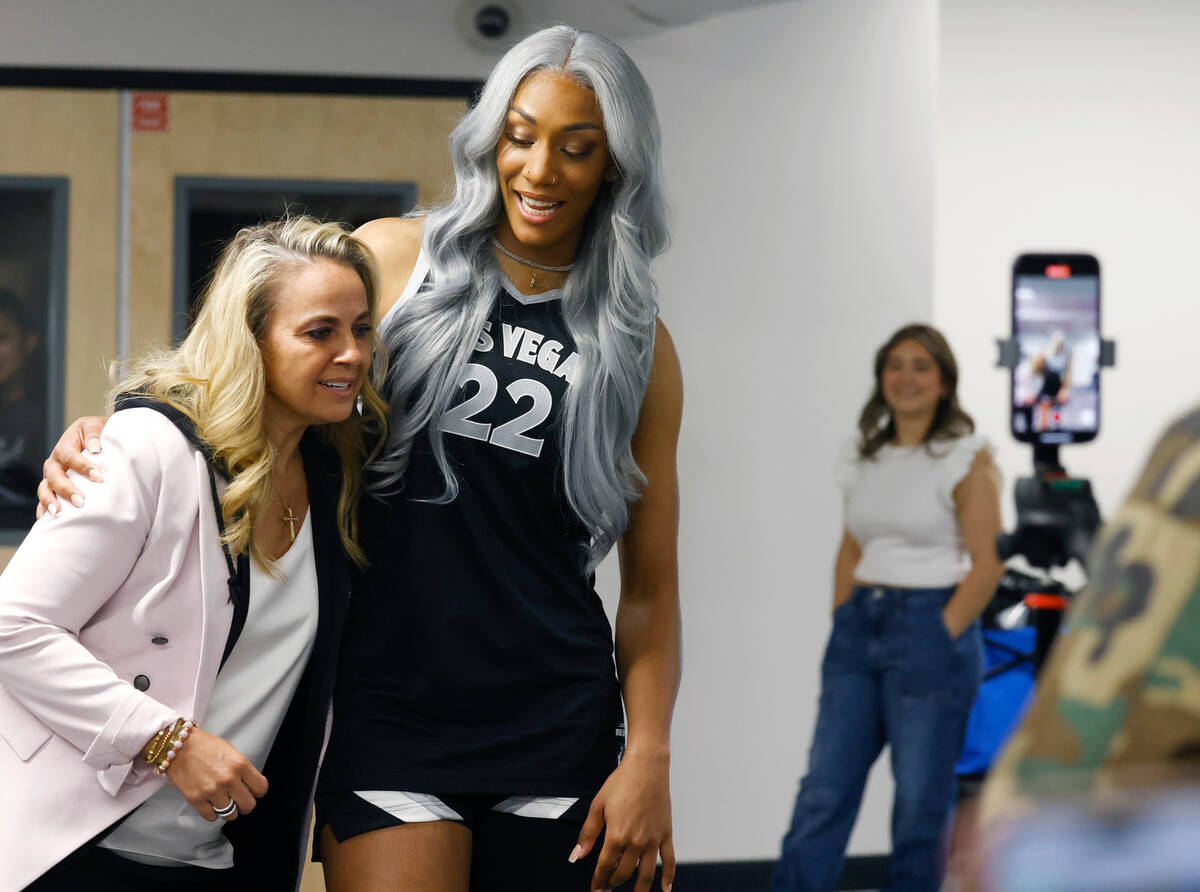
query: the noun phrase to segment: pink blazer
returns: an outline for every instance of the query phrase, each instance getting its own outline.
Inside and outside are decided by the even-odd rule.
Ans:
[[[0,579],[0,892],[18,890],[142,803],[167,781],[133,762],[151,735],[177,717],[202,716],[208,703],[232,619],[225,560],[219,540],[205,459],[164,416],[149,408],[117,412],[104,428],[100,460],[107,474],[102,486],[76,478],[87,499],[82,510],[65,503],[58,517],[38,520]]]

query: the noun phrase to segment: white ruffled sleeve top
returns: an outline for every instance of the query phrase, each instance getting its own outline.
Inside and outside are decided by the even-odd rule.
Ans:
[[[842,446],[834,476],[845,497],[844,523],[863,551],[853,577],[863,583],[909,588],[955,587],[972,567],[959,528],[953,494],[980,451],[990,451],[990,445],[983,436],[969,435],[955,439],[916,446],[883,445],[871,459],[858,459],[857,437]]]

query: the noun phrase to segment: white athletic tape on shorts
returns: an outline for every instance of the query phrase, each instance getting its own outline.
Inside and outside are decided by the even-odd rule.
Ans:
[[[463,817],[434,795],[393,791],[354,791],[357,796],[406,823],[431,822],[441,820],[451,820],[462,821]]]
[[[548,819],[556,819],[560,817],[577,802],[578,798],[556,797],[517,796],[509,798],[493,806],[492,810],[524,817]]]

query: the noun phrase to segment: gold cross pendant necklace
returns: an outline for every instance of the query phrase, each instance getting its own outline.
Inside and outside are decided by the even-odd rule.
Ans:
[[[285,509],[281,518],[283,522],[288,523],[290,540],[294,544],[296,537],[296,524],[301,519],[294,512],[292,508],[283,497],[273,477],[272,478],[272,484],[281,505]]]
[[[294,543],[296,538],[296,529],[295,525],[299,520],[289,505],[284,504],[285,512],[281,519],[289,525],[289,531],[290,541]]]

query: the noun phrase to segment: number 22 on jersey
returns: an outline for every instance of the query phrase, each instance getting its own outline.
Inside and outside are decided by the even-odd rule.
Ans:
[[[495,427],[489,423],[473,420],[473,416],[490,406],[498,394],[498,381],[494,372],[486,366],[473,363],[466,365],[461,381],[463,386],[473,381],[479,387],[473,396],[449,410],[443,415],[440,426],[442,431],[486,442],[534,457],[539,457],[545,439],[529,437],[527,432],[549,418],[554,401],[550,390],[541,382],[527,378],[514,381],[505,389],[515,405],[526,399],[533,403],[525,412],[510,421]]]

